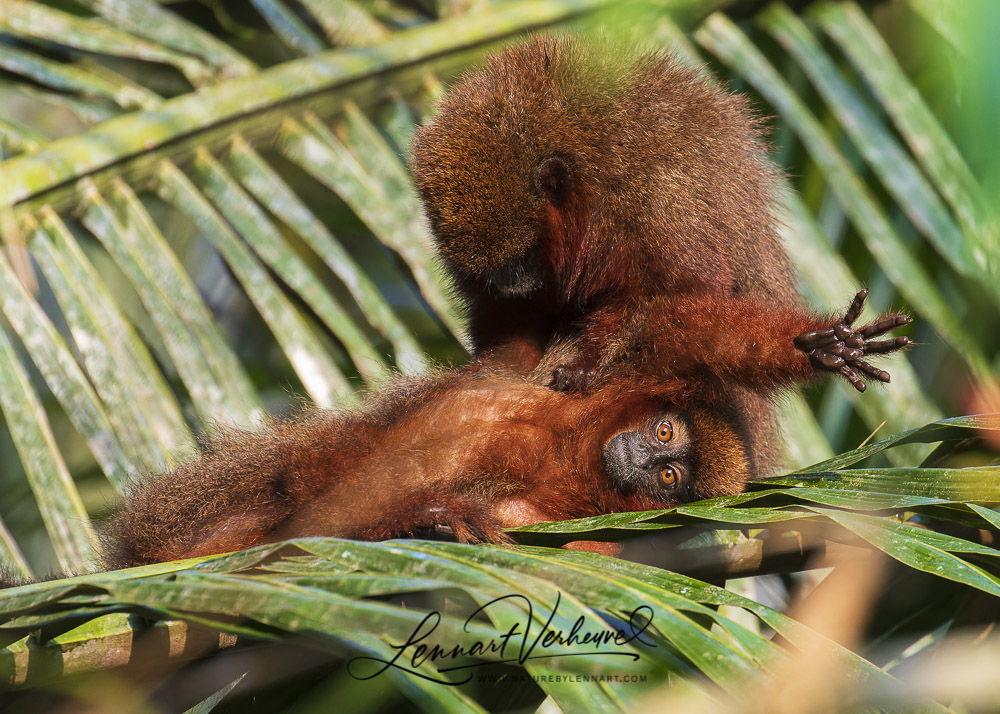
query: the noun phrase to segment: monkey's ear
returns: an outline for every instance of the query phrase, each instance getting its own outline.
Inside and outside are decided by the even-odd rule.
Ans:
[[[569,196],[571,189],[571,178],[569,168],[566,161],[561,157],[555,156],[542,160],[537,166],[535,172],[535,186],[540,193],[544,195],[551,205],[559,208]]]

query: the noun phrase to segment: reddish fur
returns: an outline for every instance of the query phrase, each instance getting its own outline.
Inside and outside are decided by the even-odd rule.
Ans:
[[[663,499],[615,488],[601,467],[600,456],[607,441],[618,432],[637,429],[665,407],[690,400],[682,383],[665,383],[641,392],[627,383],[610,384],[587,395],[556,393],[513,375],[466,369],[448,373],[439,379],[404,382],[378,396],[364,412],[310,411],[295,419],[271,422],[261,433],[224,431],[200,459],[133,489],[128,506],[108,523],[104,538],[108,566],[121,567],[227,551],[297,536],[326,535],[371,540],[419,534],[421,528],[447,524],[461,542],[509,542],[501,528],[619,511],[646,510],[670,505]],[[738,493],[748,477],[750,468],[739,423],[714,411],[686,408],[683,417],[692,435],[694,472],[690,498]]]
[[[609,375],[640,371],[645,378],[682,379],[719,403],[738,402],[757,424],[752,435],[759,459],[769,460],[774,416],[767,400],[780,388],[811,378],[815,368],[792,341],[800,333],[830,326],[835,320],[807,312],[798,293],[772,210],[776,170],[767,160],[760,120],[746,99],[713,86],[705,76],[658,53],[631,55],[594,49],[574,40],[537,37],[486,59],[483,69],[465,75],[441,102],[437,116],[417,132],[412,147],[412,169],[441,253],[469,307],[474,356],[479,362],[507,366],[547,384],[557,367]],[[568,195],[552,196],[535,178],[541,167],[554,159],[566,166]],[[499,276],[513,267],[534,274],[534,290],[505,291]]]
[[[708,384],[735,385],[767,394],[789,383],[805,381],[815,373],[806,354],[795,347],[792,339],[803,333],[824,328],[836,322],[837,318],[812,315],[795,309],[770,306],[749,298],[700,294],[661,296],[630,310],[606,308],[598,313],[582,332],[582,343],[597,350],[615,339],[622,340],[622,348],[641,368],[644,376],[712,375],[707,385],[693,379],[694,384],[703,389],[702,398],[708,398]],[[723,390],[718,396],[726,398]]]
[[[541,250],[538,261],[561,304],[583,306],[600,294],[615,298],[657,294],[696,283],[717,291],[779,296],[785,302],[797,301],[770,209],[774,170],[764,161],[759,121],[744,98],[718,90],[696,72],[657,54],[635,56],[595,51],[568,40],[537,38],[488,58],[483,70],[466,75],[443,101],[436,119],[418,131],[413,144],[413,169],[442,252],[473,301],[480,297],[482,277],[507,261],[521,257],[534,238]],[[567,158],[574,182],[571,200],[553,210],[531,184],[532,169],[544,158],[554,155]],[[553,304],[541,296],[536,307],[547,309]]]
[[[791,338],[835,322],[804,311],[770,212],[773,171],[764,159],[758,121],[743,98],[727,94],[663,56],[591,56],[569,41],[537,39],[487,60],[486,69],[467,76],[443,102],[438,118],[417,133],[412,164],[441,252],[469,306],[478,368],[399,385],[364,412],[312,412],[292,421],[276,421],[260,434],[226,432],[200,460],[136,489],[126,510],[111,520],[106,537],[109,564],[122,566],[231,550],[294,536],[331,535],[369,540],[409,535],[443,523],[461,540],[504,542],[503,526],[665,506],[662,499],[616,489],[599,462],[603,445],[617,432],[632,430],[666,406],[681,410],[692,425],[696,470],[691,498],[737,493],[770,457],[772,409],[767,399],[782,385],[809,378],[813,367]],[[602,382],[587,394],[559,393],[537,385],[561,365],[601,368]],[[571,193],[554,201],[531,182],[540,161],[555,156],[565,159]],[[497,277],[512,267],[529,271],[540,285],[505,294]],[[483,365],[509,366],[523,376],[495,374]]]

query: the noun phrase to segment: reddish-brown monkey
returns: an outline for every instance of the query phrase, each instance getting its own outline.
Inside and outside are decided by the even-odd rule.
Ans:
[[[635,363],[645,375],[698,381],[727,401],[726,387],[748,387],[765,397],[744,399],[746,408],[769,422],[766,394],[821,371],[839,372],[861,391],[863,375],[886,382],[890,375],[863,360],[864,354],[891,352],[909,343],[905,337],[873,343],[866,341],[910,320],[896,315],[855,331],[849,327],[861,310],[864,294],[858,296],[844,320],[809,313],[799,295],[772,214],[775,170],[767,161],[760,123],[746,99],[714,87],[706,78],[663,55],[607,52],[573,40],[538,37],[488,58],[483,69],[465,75],[442,101],[436,117],[415,134],[411,164],[440,252],[468,306],[475,359],[483,363],[505,365],[561,389],[586,388],[596,374],[612,374]]]
[[[910,320],[897,315],[854,330],[866,292],[860,292],[842,319],[812,315],[802,307],[770,210],[773,174],[763,155],[757,120],[742,99],[715,89],[697,75],[655,54],[628,59],[586,55],[581,46],[565,40],[537,39],[488,60],[485,70],[467,76],[444,102],[437,118],[417,133],[412,164],[442,254],[469,306],[477,367],[395,386],[361,412],[310,412],[296,420],[275,422],[259,434],[226,432],[199,460],[136,489],[127,508],[110,522],[106,537],[109,565],[122,566],[224,551],[294,536],[325,535],[370,539],[412,535],[443,527],[460,540],[504,542],[502,527],[626,510],[639,510],[739,491],[769,458],[770,398],[780,386],[807,379],[817,370],[840,372],[861,389],[860,373],[886,382],[889,375],[863,361],[864,355],[896,351],[908,339],[869,340]]]
[[[336,412],[313,410],[291,420],[276,420],[260,433],[224,431],[197,460],[134,488],[126,507],[109,521],[104,532],[106,566],[121,567],[228,551],[297,536],[323,535],[370,540],[426,534],[443,529],[462,542],[509,542],[501,528],[629,510],[647,510],[708,497],[738,493],[753,474],[746,443],[747,426],[734,412],[694,404],[683,381],[666,382],[641,390],[629,382],[612,381],[585,394],[556,392],[513,374],[484,369],[451,371],[437,378],[405,381],[376,395],[365,410]]]

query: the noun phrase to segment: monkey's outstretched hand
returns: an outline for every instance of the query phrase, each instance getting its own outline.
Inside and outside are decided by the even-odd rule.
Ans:
[[[858,372],[880,381],[888,383],[891,377],[888,373],[873,366],[862,358],[868,355],[890,353],[905,347],[913,342],[906,336],[876,341],[868,341],[897,327],[910,323],[913,319],[903,314],[886,317],[859,328],[851,327],[862,311],[868,293],[868,289],[861,289],[854,298],[843,319],[829,328],[805,333],[794,338],[795,346],[808,355],[815,369],[841,373],[860,392],[865,392],[866,386]]]

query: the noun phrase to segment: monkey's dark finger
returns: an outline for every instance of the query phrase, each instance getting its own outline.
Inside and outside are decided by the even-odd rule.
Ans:
[[[844,358],[837,354],[825,351],[821,349],[816,349],[809,353],[809,355],[814,364],[828,371],[835,371],[839,369],[843,369],[846,365]]]
[[[824,347],[822,351],[828,354],[840,357],[846,362],[850,363],[859,358],[864,354],[863,349],[856,347],[851,347],[842,342],[838,342],[829,347]],[[862,340],[860,343],[862,348],[864,344]]]
[[[443,524],[431,524],[433,525],[418,526],[411,529],[410,534],[413,537],[418,539],[448,541],[454,542],[457,540],[454,529],[447,525]]]
[[[889,373],[883,370],[877,368],[863,360],[856,360],[852,366],[874,379],[887,383],[891,382]]]
[[[864,338],[878,336],[895,328],[913,322],[909,315],[898,315],[879,320],[863,327],[858,330]]]
[[[793,339],[794,344],[800,349],[807,352],[826,345],[837,341],[837,337],[833,328],[819,330],[805,333],[799,335]]]
[[[866,385],[859,377],[850,365],[844,365],[840,370],[841,374],[843,374],[857,391],[862,392],[866,391]]]
[[[912,339],[902,336],[893,339],[878,341],[866,342],[864,346],[864,353],[871,354],[892,352],[907,346],[912,343]]]
[[[852,324],[862,312],[868,293],[868,288],[864,288],[857,293],[848,309],[842,322],[848,325]]]

